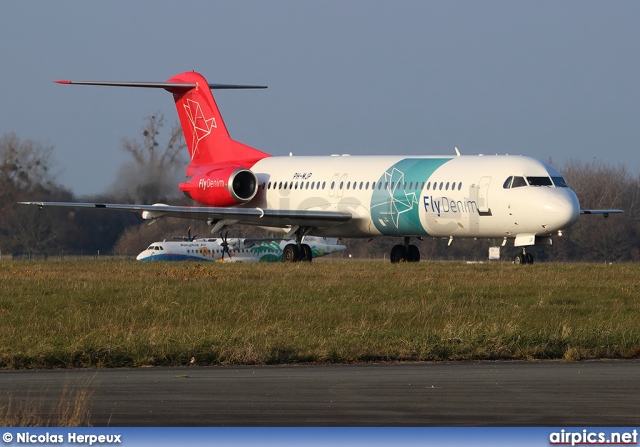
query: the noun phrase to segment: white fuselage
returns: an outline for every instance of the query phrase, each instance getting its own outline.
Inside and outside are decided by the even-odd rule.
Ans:
[[[355,217],[344,224],[312,230],[310,234],[332,237],[367,237],[383,235],[453,237],[504,237],[508,238],[546,236],[569,227],[577,220],[580,210],[576,194],[564,184],[561,174],[550,165],[530,157],[489,155],[448,157],[444,156],[423,157],[413,156],[343,156],[326,157],[270,157],[259,161],[251,169],[257,176],[259,183],[257,196],[245,206],[267,209],[321,210],[351,213]],[[531,179],[520,186],[506,187],[505,181],[510,178]],[[540,180],[544,186],[531,185]]]

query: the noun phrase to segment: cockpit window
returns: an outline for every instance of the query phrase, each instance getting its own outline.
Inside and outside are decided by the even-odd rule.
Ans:
[[[563,177],[552,177],[553,183],[554,183],[556,187],[568,187],[567,183],[566,182]]]
[[[504,181],[503,188],[506,189],[530,186],[547,186],[568,187],[563,177],[530,176],[525,178],[520,176],[510,176]]]
[[[528,186],[526,180],[522,177],[515,176],[513,179],[512,186],[511,185],[512,188]]]
[[[532,186],[552,186],[552,183],[551,178],[547,177],[527,177],[527,179],[528,183]]]

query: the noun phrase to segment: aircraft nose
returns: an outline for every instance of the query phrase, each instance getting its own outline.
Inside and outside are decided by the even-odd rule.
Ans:
[[[547,231],[554,231],[567,229],[573,225],[577,220],[579,216],[580,208],[577,197],[572,190],[567,188],[562,190],[557,191],[552,197],[548,198],[544,206],[544,213],[547,223],[548,221]]]

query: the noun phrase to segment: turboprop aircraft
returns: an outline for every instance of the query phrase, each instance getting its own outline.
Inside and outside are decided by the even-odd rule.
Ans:
[[[612,214],[622,210],[581,210],[578,199],[557,170],[545,162],[525,156],[462,155],[456,148],[456,155],[412,156],[393,155],[389,156],[273,156],[231,139],[210,89],[233,88],[266,88],[259,86],[209,84],[201,74],[186,71],[163,82],[54,81],[61,84],[74,84],[165,89],[173,95],[190,156],[185,179],[178,188],[200,205],[188,206],[52,202],[22,202],[40,207],[59,206],[141,211],[143,218],[153,220],[166,216],[207,220],[214,234],[237,223],[275,229],[296,240],[284,247],[283,260],[292,262],[311,258],[310,246],[303,244],[303,236],[366,238],[381,236],[403,237],[403,243],[393,246],[390,256],[391,262],[420,261],[419,247],[410,243],[411,238],[433,237],[453,239],[458,238],[503,238],[503,246],[509,239],[523,251],[514,258],[515,263],[533,263],[533,256],[525,251],[528,246],[552,244],[552,236],[570,228],[581,214]]]
[[[137,256],[137,260],[142,261],[205,261],[228,262],[273,262],[282,261],[284,249],[292,240],[237,238],[222,238],[191,238],[181,241],[169,241],[155,242]],[[337,238],[324,238],[305,236],[302,242],[310,247],[313,259],[347,249],[346,245],[339,245]]]

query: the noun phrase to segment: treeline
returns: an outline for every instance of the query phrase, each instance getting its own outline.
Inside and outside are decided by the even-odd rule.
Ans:
[[[123,166],[112,187],[99,196],[78,196],[57,182],[52,168],[54,148],[10,133],[0,136],[0,252],[3,256],[17,253],[92,254],[136,255],[152,242],[186,234],[188,227],[192,226],[192,235],[211,236],[207,224],[179,219],[162,219],[153,225],[147,225],[137,213],[51,208],[41,212],[34,207],[16,205],[20,201],[76,201],[128,203],[189,203],[177,192],[177,184],[184,172],[186,150],[181,131],[177,123],[163,136],[164,119],[160,113],[146,118],[139,139],[123,139],[123,148],[133,159]],[[604,217],[597,215],[579,217],[579,222],[560,237],[555,236],[551,247],[531,248],[538,261],[636,262],[640,260],[640,176],[623,166],[611,166],[599,161],[574,161],[558,167],[571,187],[577,194],[583,209],[624,209],[624,213]],[[418,243],[423,260],[487,260],[489,247],[501,245],[502,239],[488,240],[456,239],[449,245],[449,240],[426,238]],[[388,258],[391,247],[398,242],[399,238],[376,238],[374,239],[344,239],[349,250],[333,256],[372,259]],[[230,237],[255,237],[274,236],[256,228],[236,226],[229,233]],[[501,259],[511,259],[520,251],[509,243],[501,249]]]
[[[51,172],[51,157],[53,148],[28,140],[22,140],[14,134],[5,134],[0,139],[0,221],[0,249],[3,255],[19,253],[71,253],[109,251],[116,243],[126,228],[140,223],[141,218],[132,213],[96,213],[92,210],[73,210],[61,208],[51,208],[43,212],[34,207],[18,205],[18,201],[77,201],[77,197],[68,189],[57,183]],[[118,198],[106,195],[102,197],[86,197],[87,200],[105,201]]]
[[[18,201],[73,201],[127,203],[150,203],[171,201],[177,194],[176,184],[184,174],[185,143],[178,123],[174,124],[168,132],[163,132],[166,124],[162,113],[157,113],[145,119],[139,138],[122,140],[122,149],[131,156],[131,161],[123,164],[114,182],[104,193],[97,196],[77,196],[66,187],[58,183],[53,172],[55,164],[52,147],[9,133],[0,136],[0,251],[3,256],[7,254],[26,253],[70,254],[113,253],[126,230],[143,224],[139,213],[102,211],[50,207],[43,211],[29,206],[17,205]]]

